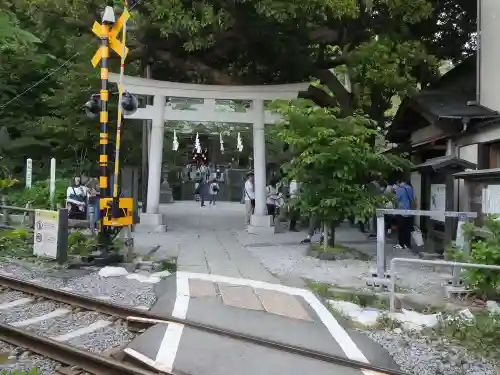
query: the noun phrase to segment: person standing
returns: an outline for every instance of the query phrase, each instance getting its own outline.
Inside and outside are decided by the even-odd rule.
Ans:
[[[270,182],[266,187],[266,199],[267,211],[268,215],[272,216],[273,221],[273,223],[276,215],[276,209],[278,197],[278,191],[276,185],[277,181],[273,178]]]
[[[309,224],[308,231],[306,236],[301,242],[301,244],[304,244],[311,243],[311,240],[314,235],[316,231],[319,227],[321,223],[317,220],[315,216],[311,215],[309,219]],[[321,232],[320,243],[322,243],[324,239],[324,234],[322,233]]]
[[[250,225],[250,221],[251,217],[254,213],[255,205],[254,179],[254,173],[250,171],[247,175],[247,179],[244,185],[244,197],[246,214],[245,217],[245,224],[246,226]]]
[[[211,182],[209,187],[210,191],[210,205],[216,206],[216,198],[219,191],[219,186],[217,182],[216,178],[213,178]]]
[[[84,220],[87,218],[88,196],[88,188],[81,184],[81,176],[74,176],[72,180],[71,185],[67,188],[66,197],[66,205],[68,209],[68,217],[72,219]]]
[[[393,246],[396,249],[411,249],[411,233],[413,230],[414,219],[412,215],[398,215],[397,219],[398,221],[398,244]],[[401,180],[397,182],[395,189],[396,199],[396,209],[406,210],[410,210],[414,208],[415,204],[414,205],[415,200],[413,188],[408,184]]]
[[[204,162],[202,161],[200,166],[199,169],[199,181],[198,190],[201,203],[201,207],[205,207],[205,199],[207,192],[207,181],[210,175],[210,169],[206,166]]]
[[[294,207],[293,206],[290,212],[290,220],[289,231],[294,232],[298,232],[296,225],[300,217],[300,213],[298,209]],[[297,199],[299,186],[296,180],[291,180],[289,186],[289,196],[292,203],[293,203],[293,201]]]

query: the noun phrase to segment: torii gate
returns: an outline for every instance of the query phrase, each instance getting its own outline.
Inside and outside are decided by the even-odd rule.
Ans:
[[[148,105],[144,108],[139,108],[134,114],[126,117],[132,119],[152,120],[152,124],[149,157],[147,204],[146,213],[140,213],[140,225],[155,231],[165,231],[165,225],[162,215],[159,211],[161,173],[162,167],[164,128],[166,121],[218,122],[225,123],[243,123],[252,124],[253,132],[253,143],[255,198],[255,212],[251,219],[251,224],[248,230],[253,233],[274,232],[271,217],[267,215],[266,198],[266,175],[265,124],[273,124],[280,118],[277,114],[264,110],[264,101],[297,99],[299,92],[306,91],[310,83],[285,84],[281,85],[241,86],[206,85],[169,82],[129,76],[124,76],[123,82],[125,90],[132,94],[154,96],[153,105]],[[198,111],[175,109],[166,105],[168,97],[203,99],[203,104]],[[251,102],[251,108],[245,112],[228,112],[216,111],[216,100],[229,100],[246,100]],[[109,82],[117,83],[119,78],[118,74],[109,73]]]

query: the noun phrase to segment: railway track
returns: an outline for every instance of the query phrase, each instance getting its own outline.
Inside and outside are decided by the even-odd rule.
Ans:
[[[58,370],[58,374],[75,375],[83,374],[124,375],[150,375],[159,373],[123,356],[119,350],[113,352],[109,347],[105,348],[98,345],[84,349],[74,344],[72,340],[98,330],[117,329],[121,330],[126,338],[120,341],[131,341],[137,333],[157,323],[181,324],[194,329],[251,343],[334,364],[371,372],[370,375],[409,375],[403,372],[385,368],[305,348],[265,339],[191,321],[157,315],[143,309],[114,304],[101,299],[52,288],[0,274],[0,299],[10,293],[10,297],[0,305],[0,316],[6,311],[30,309],[33,313],[23,314],[23,319],[16,319],[11,317],[0,324],[0,340],[61,363],[69,367]],[[94,314],[94,321],[73,330],[68,328],[68,321],[78,319],[78,314]],[[64,333],[48,329],[40,329],[40,326],[60,328],[66,326]],[[39,306],[45,306],[42,314]]]

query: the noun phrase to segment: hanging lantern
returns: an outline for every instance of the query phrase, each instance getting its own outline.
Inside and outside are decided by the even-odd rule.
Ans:
[[[202,152],[198,133],[196,134],[195,143],[195,150],[197,154],[200,154]]]
[[[173,151],[177,151],[179,146],[178,140],[177,138],[176,131],[174,128],[173,136],[173,140],[172,149]]]
[[[237,139],[237,148],[238,152],[242,152],[243,150],[243,146],[241,138],[240,132],[238,132]]]
[[[223,155],[224,153],[224,144],[222,136],[222,133],[220,133],[220,150]]]

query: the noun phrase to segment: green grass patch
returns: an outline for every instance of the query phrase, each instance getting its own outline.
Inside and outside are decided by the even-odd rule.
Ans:
[[[306,286],[312,291],[324,298],[330,298],[330,294],[329,290],[332,286],[332,285],[325,283],[321,283],[309,280],[306,281]]]
[[[10,370],[5,369],[0,371],[0,375],[42,375],[42,372],[38,369],[32,369],[28,372],[23,371],[15,369],[11,370]]]
[[[168,271],[171,273],[172,273],[176,272],[177,268],[177,261],[175,258],[171,258],[169,259],[161,260],[159,263],[159,270],[162,271]]]
[[[337,245],[333,247],[326,247],[326,250],[323,245],[318,243],[316,243],[311,245],[311,249],[312,251],[323,252],[335,253],[342,254],[349,253],[349,249],[346,247],[341,245]]]
[[[377,320],[377,328],[382,329],[393,330],[399,328],[401,328],[402,324],[402,323],[394,319],[387,313],[381,313]]]
[[[354,303],[362,307],[370,307],[385,310],[389,309],[389,302],[378,295],[353,291],[355,290],[345,289],[325,283],[320,283],[312,281],[309,281],[305,283],[309,289],[326,299],[345,301]]]
[[[473,319],[467,320],[451,314],[444,318],[443,321],[431,329],[426,330],[426,334],[438,337],[447,337],[451,341],[464,347],[472,352],[488,358],[499,364],[500,364],[500,315],[486,312],[476,312]]]

